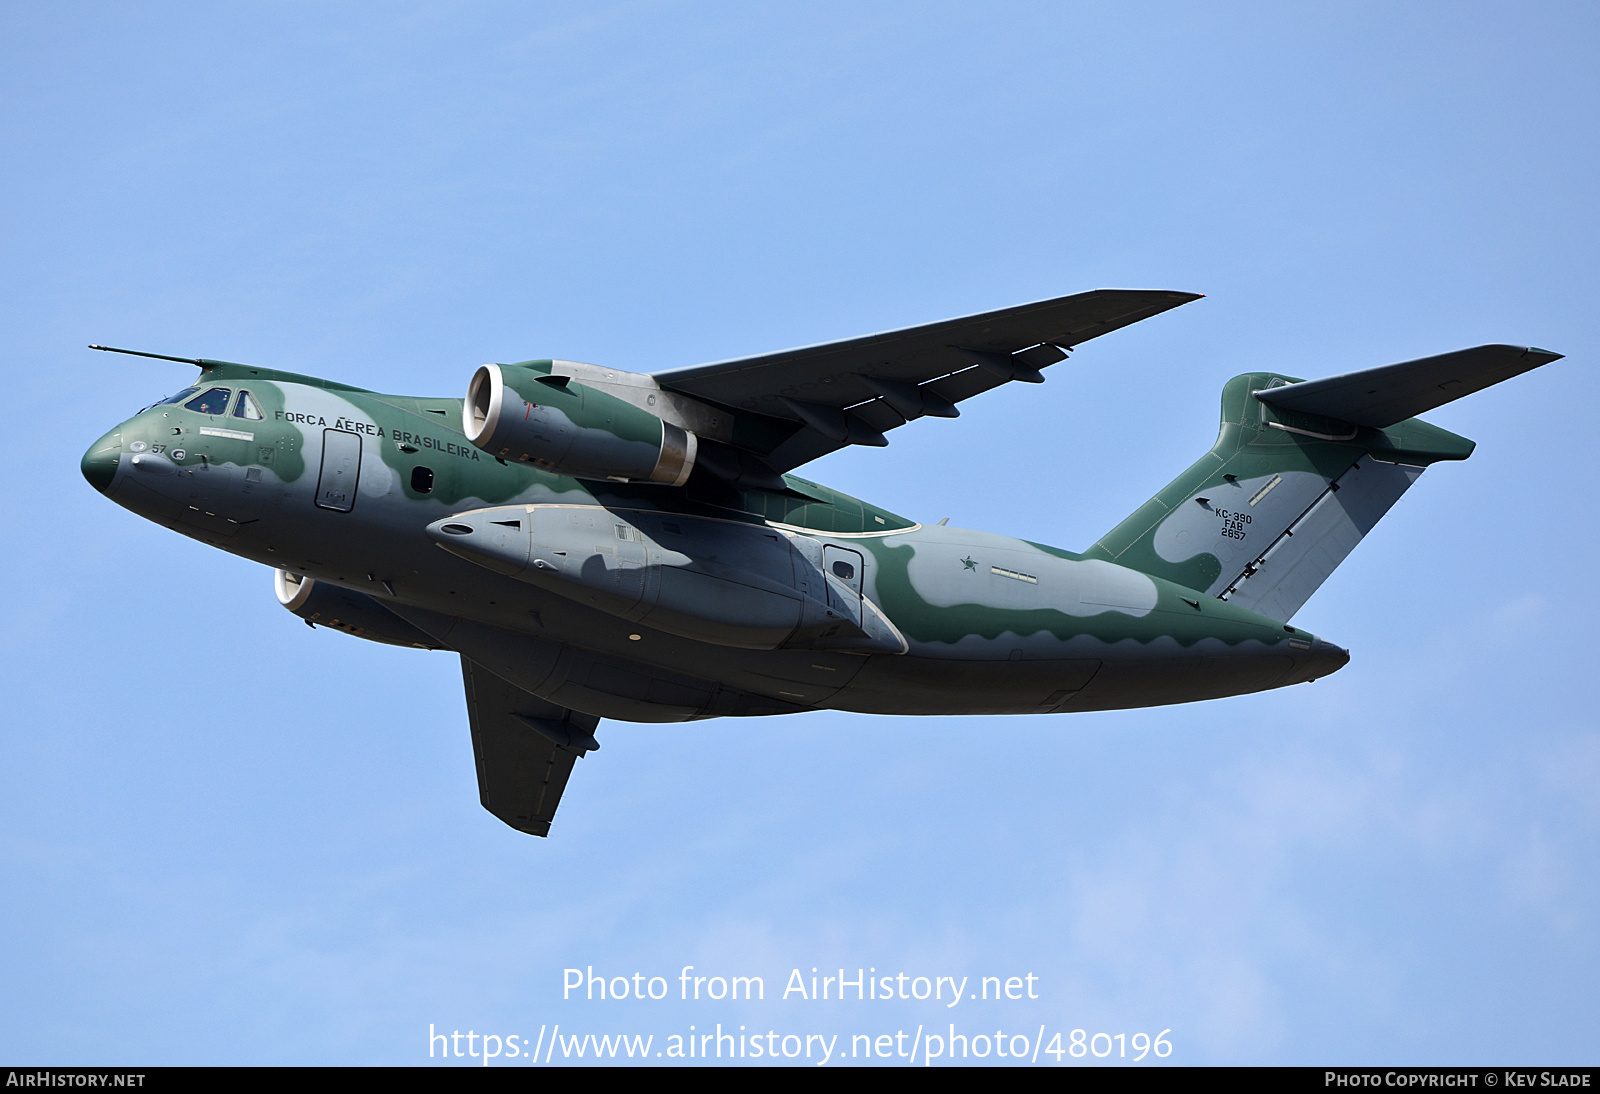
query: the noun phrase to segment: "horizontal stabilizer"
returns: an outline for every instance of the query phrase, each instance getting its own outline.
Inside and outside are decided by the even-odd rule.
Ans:
[[[1256,392],[1256,398],[1273,406],[1380,429],[1414,417],[1449,402],[1563,357],[1559,354],[1536,348],[1496,344],[1482,346],[1318,380],[1305,381]]]

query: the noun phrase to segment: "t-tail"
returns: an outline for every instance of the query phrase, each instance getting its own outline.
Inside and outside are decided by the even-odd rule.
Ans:
[[[1304,381],[1271,373],[1237,375],[1223,388],[1220,432],[1213,449],[1105,536],[1085,554],[1165,578],[1286,623],[1428,466],[1438,461],[1467,459],[1475,447],[1472,441],[1417,419],[1415,415],[1560,358],[1560,354],[1529,347],[1489,345],[1320,380]]]

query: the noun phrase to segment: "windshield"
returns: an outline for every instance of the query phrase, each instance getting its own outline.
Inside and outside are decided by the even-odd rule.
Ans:
[[[176,404],[197,393],[201,389],[197,386],[187,388],[179,392],[174,395],[151,404],[153,406]]]
[[[226,409],[232,392],[229,388],[214,387],[209,389],[202,394],[184,404],[185,408],[200,413],[211,415],[221,415]]]

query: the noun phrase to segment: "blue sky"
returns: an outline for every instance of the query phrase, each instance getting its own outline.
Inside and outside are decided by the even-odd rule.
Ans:
[[[1,312],[11,398],[0,784],[0,1059],[26,1064],[428,1063],[428,1027],[534,1038],[540,1029],[667,1036],[715,1026],[850,1036],[927,1029],[1168,1033],[1178,1063],[1595,1063],[1600,974],[1600,737],[1589,635],[1595,600],[1596,11],[1578,4],[636,4],[10,5],[0,12]],[[1038,388],[1012,386],[895,434],[889,449],[838,452],[805,474],[901,513],[1082,549],[1207,448],[1223,381],[1253,368],[1316,377],[1491,341],[1546,346],[1568,358],[1430,415],[1480,443],[1472,460],[1431,470],[1295,619],[1353,651],[1346,670],[1310,686],[1186,707],[1034,718],[897,719],[831,714],[671,726],[603,725],[604,750],[580,763],[549,841],[514,834],[478,807],[456,661],[309,630],[273,602],[269,572],[138,519],[83,483],[77,457],[105,429],[191,378],[184,366],[89,353],[92,341],[311,372],[386,391],[457,396],[478,363],[555,356],[647,371],[821,341],[1104,286],[1186,289],[1207,299],[1085,346]],[[778,998],[792,968],[1037,978],[1039,999],[947,1009],[923,1001],[829,1004]],[[766,979],[761,1003],[563,1001],[564,968],[675,978],[683,967]]]

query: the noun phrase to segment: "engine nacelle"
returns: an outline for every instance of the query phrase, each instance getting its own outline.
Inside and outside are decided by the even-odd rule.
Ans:
[[[540,373],[523,367],[488,364],[476,370],[463,405],[463,431],[470,442],[494,456],[526,462],[557,473],[579,478],[655,482],[679,487],[687,480],[694,466],[699,441],[696,435],[641,408],[571,378]]]
[[[748,649],[838,649],[904,653],[906,641],[876,605],[862,595],[864,559],[860,552],[782,533],[766,526],[643,511],[617,512],[594,506],[529,505],[487,508],[454,515],[428,526],[427,532],[442,547],[481,566],[654,629],[703,642]]]
[[[430,637],[384,607],[378,601],[359,592],[280,569],[275,573],[275,589],[278,601],[293,614],[313,624],[338,630],[357,637],[392,645],[433,649],[443,648]]]

